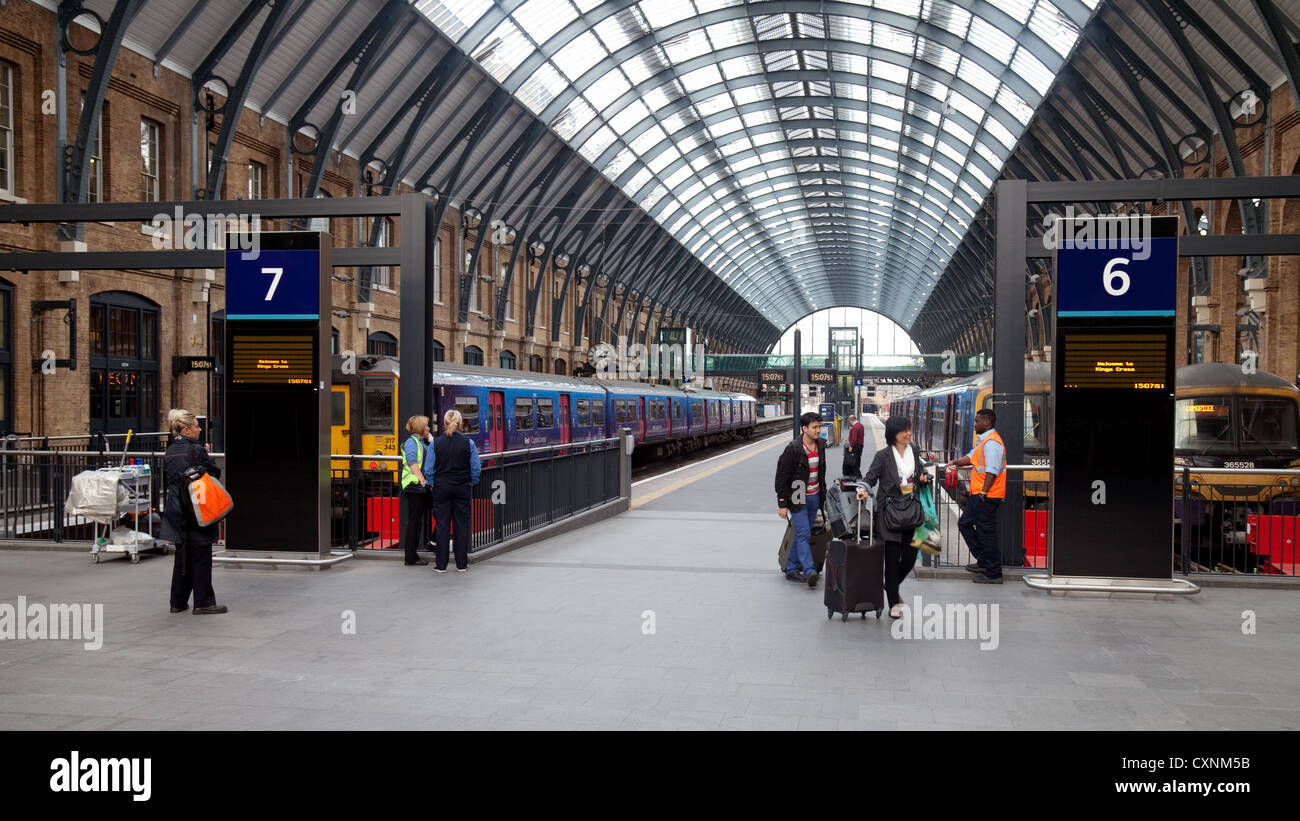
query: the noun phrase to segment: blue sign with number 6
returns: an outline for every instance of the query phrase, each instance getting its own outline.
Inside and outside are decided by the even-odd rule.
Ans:
[[[320,317],[320,250],[261,250],[254,259],[244,260],[238,250],[226,253],[227,319],[314,320]]]
[[[1176,308],[1177,239],[1173,237],[1146,238],[1148,245],[1144,254],[1135,254],[1134,250],[1117,247],[1073,247],[1066,242],[1057,250],[1056,277],[1053,285],[1057,316],[1174,316]]]

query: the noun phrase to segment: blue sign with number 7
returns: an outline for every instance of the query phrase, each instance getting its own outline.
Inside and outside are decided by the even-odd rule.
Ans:
[[[250,260],[243,259],[240,250],[228,251],[226,255],[226,307],[228,319],[315,320],[320,317],[320,250],[263,250]]]

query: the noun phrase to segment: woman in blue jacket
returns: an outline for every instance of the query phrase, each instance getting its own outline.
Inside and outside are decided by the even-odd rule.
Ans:
[[[444,415],[443,433],[435,439],[431,449],[433,480],[433,505],[436,543],[435,572],[446,572],[448,559],[449,525],[454,528],[454,545],[457,570],[461,572],[467,571],[471,529],[471,512],[472,486],[477,483],[482,468],[475,442],[460,431],[464,419],[456,409],[450,409]]]

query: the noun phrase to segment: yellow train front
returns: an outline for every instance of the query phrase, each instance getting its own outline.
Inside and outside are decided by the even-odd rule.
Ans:
[[[388,356],[365,355],[346,360],[342,357],[334,356],[331,392],[331,453],[336,456],[357,455],[369,457],[396,456],[398,444],[404,437],[404,431],[398,430],[397,409],[399,373],[398,360]],[[369,482],[377,481],[379,472],[387,473],[394,484],[398,482],[397,462],[391,460],[367,459],[361,463]],[[350,466],[347,459],[332,459],[331,470],[336,477],[343,476]]]
[[[1279,476],[1277,471],[1300,467],[1300,390],[1282,378],[1266,373],[1247,373],[1234,364],[1199,364],[1178,368],[1175,397],[1175,518],[1179,525],[1179,544],[1189,569],[1296,574],[1295,532],[1300,516],[1300,476]],[[1219,474],[1200,472],[1198,468],[1230,468],[1245,472]]]

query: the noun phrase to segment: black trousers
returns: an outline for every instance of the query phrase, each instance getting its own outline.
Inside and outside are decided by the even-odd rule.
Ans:
[[[446,487],[435,484],[433,495],[433,504],[435,523],[436,554],[435,565],[438,569],[445,569],[448,563],[449,525],[454,532],[454,548],[457,569],[467,569],[471,530],[471,508],[472,486],[467,484],[456,487]]]
[[[402,491],[402,498],[406,505],[406,518],[403,525],[401,543],[405,551],[405,563],[412,564],[419,560],[417,551],[425,547],[429,530],[428,516],[430,508],[430,494],[426,486],[414,485],[415,490],[409,489]]]
[[[965,539],[971,554],[985,575],[991,578],[1002,577],[1001,554],[997,544],[996,519],[1001,500],[972,495],[959,520],[959,530]]]
[[[184,608],[189,606],[189,600],[192,592],[194,597],[194,607],[208,607],[217,604],[212,583],[212,569],[213,565],[211,544],[187,544],[181,543],[176,545],[170,597],[171,606],[175,608]]]
[[[885,585],[889,606],[892,607],[901,602],[899,591],[900,584],[912,570],[915,564],[918,550],[911,546],[912,530],[902,535],[907,538],[902,542],[885,541]]]

